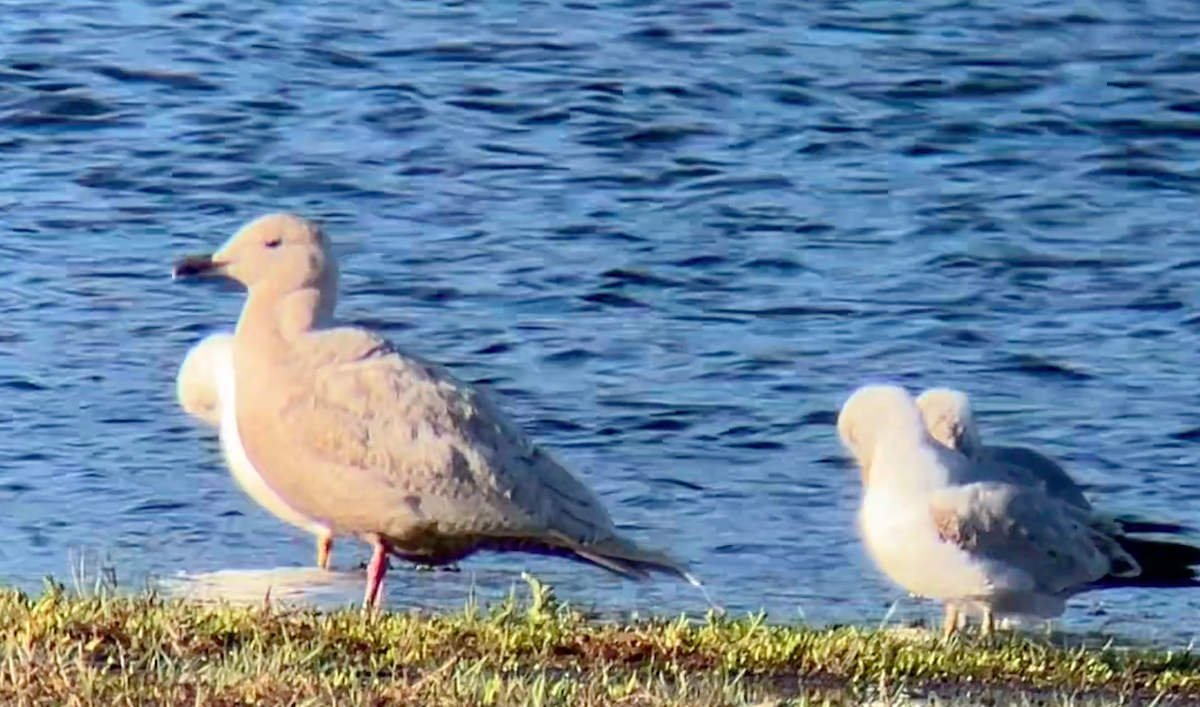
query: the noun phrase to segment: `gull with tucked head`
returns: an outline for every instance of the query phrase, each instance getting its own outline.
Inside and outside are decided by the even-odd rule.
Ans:
[[[250,465],[243,463],[244,456],[236,448],[236,427],[222,424],[222,413],[225,408],[234,409],[234,385],[232,369],[232,351],[233,335],[225,333],[216,333],[206,337],[189,351],[177,374],[176,391],[181,407],[190,415],[218,429],[221,434],[222,449],[235,481],[251,498],[283,520],[317,536],[317,566],[325,570],[330,570],[333,537],[324,525],[298,514],[278,497]],[[228,391],[229,401],[223,401],[221,397],[223,391]]]
[[[890,579],[916,595],[939,600],[945,605],[944,635],[948,637],[959,627],[959,610],[973,607],[984,613],[983,633],[991,634],[994,614],[1029,615],[1049,618],[1061,614],[1070,595],[1095,589],[1126,586],[1199,586],[1195,565],[1200,564],[1200,549],[1187,545],[1128,538],[1112,532],[1111,525],[1100,521],[1088,510],[1051,495],[1043,487],[1006,482],[983,462],[969,458],[933,439],[918,406],[907,391],[897,386],[873,385],[857,389],[844,404],[837,423],[842,442],[863,468],[864,494],[858,521],[868,553]]]
[[[973,461],[974,481],[996,481],[1034,487],[1059,500],[1092,513],[1097,520],[1108,520],[1113,532],[1178,534],[1192,532],[1189,528],[1178,524],[1145,520],[1134,516],[1106,514],[1096,511],[1074,479],[1055,461],[1034,449],[1018,446],[985,445],[975,421],[970,400],[964,392],[948,388],[934,388],[925,390],[916,400],[932,438],[949,448],[957,451]]]
[[[233,339],[232,353],[236,403],[228,418],[239,455],[288,508],[339,535],[353,535],[373,545],[364,605],[378,608],[389,554],[424,565],[446,565],[483,550],[550,554],[586,562],[636,580],[653,571],[669,573],[699,584],[681,565],[664,553],[639,546],[619,533],[598,497],[547,452],[529,441],[517,426],[483,392],[454,378],[445,369],[404,351],[370,330],[333,324],[338,269],[327,238],[318,226],[294,214],[273,214],[249,223],[213,255],[185,257],[176,264],[175,277],[221,276],[240,281],[249,291]]]
[[[1024,447],[986,446],[982,443],[968,396],[960,391],[947,388],[933,388],[925,390],[916,400],[931,435],[935,440],[977,462],[986,462],[978,467],[991,469],[997,476],[993,480],[1038,487],[1048,494],[1070,504],[1089,511],[1092,507],[1078,485],[1060,465],[1037,451]]]

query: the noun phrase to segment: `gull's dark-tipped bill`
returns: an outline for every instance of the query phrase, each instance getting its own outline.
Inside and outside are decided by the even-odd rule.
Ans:
[[[177,279],[199,277],[215,273],[219,269],[209,253],[201,255],[188,255],[177,260],[172,267],[172,278]]]

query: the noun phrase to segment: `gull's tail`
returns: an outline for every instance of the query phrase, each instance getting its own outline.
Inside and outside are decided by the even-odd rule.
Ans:
[[[664,552],[639,546],[633,542],[618,536],[614,536],[599,542],[586,544],[573,544],[571,550],[582,559],[621,575],[634,579],[645,579],[651,571],[673,575],[680,578],[694,586],[702,586],[700,581],[686,569],[685,565],[675,560]]]
[[[600,542],[573,546],[572,551],[578,558],[632,579],[645,579],[650,572],[669,574],[682,579],[699,590],[704,599],[712,609],[724,614],[724,608],[715,602],[699,579],[687,569],[685,565],[661,551],[642,547],[629,540],[616,535]]]
[[[1200,587],[1200,547],[1178,542],[1143,539],[1125,536],[1114,538],[1120,547],[1140,564],[1141,572],[1134,576],[1121,576],[1109,575],[1089,585],[1093,589],[1125,587],[1162,588]]]
[[[1135,516],[1128,516],[1123,515],[1110,517],[1123,533],[1143,533],[1176,535],[1196,533],[1195,528],[1173,523],[1149,521],[1141,519]]]

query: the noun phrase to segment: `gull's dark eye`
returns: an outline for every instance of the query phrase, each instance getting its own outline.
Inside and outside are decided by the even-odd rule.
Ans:
[[[265,245],[268,248],[273,249],[279,247],[282,243],[282,238],[276,238],[266,242]]]

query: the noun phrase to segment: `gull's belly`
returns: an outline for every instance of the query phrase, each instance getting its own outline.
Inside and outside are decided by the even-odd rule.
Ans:
[[[244,491],[260,505],[282,520],[315,535],[326,535],[330,532],[327,526],[298,512],[277,495],[256,470],[245,452],[241,440],[237,422],[235,399],[234,372],[231,352],[217,364],[218,391],[222,412],[220,418],[220,437],[221,447],[231,474]]]
[[[981,598],[989,594],[991,584],[982,564],[968,553],[940,538],[927,505],[919,500],[893,498],[868,492],[860,512],[859,522],[867,550],[879,568],[893,581],[905,589],[919,596],[943,600]]]

